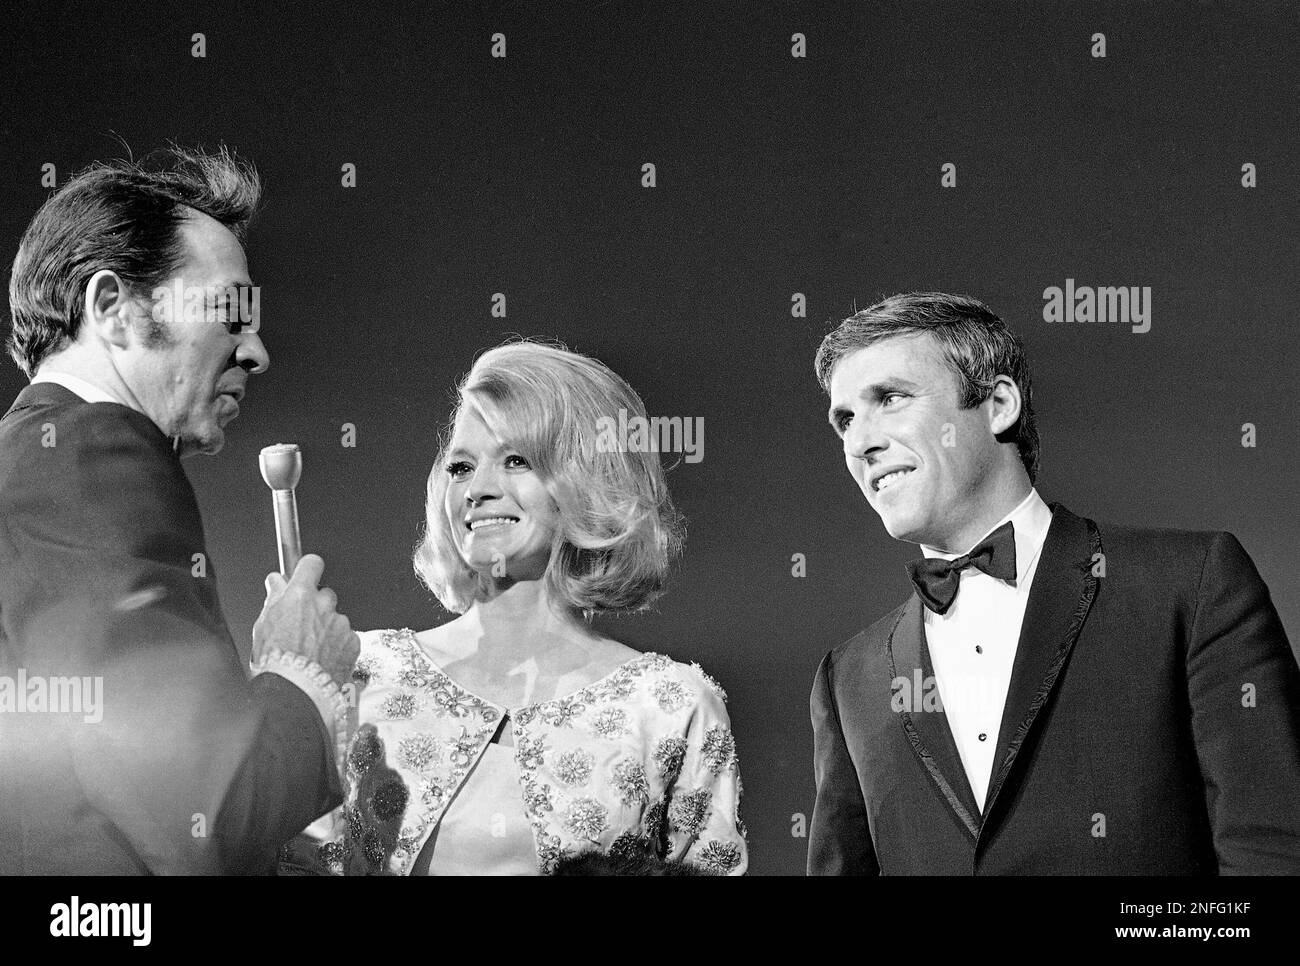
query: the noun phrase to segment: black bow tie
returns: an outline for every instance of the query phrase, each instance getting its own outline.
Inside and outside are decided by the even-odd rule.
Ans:
[[[944,614],[951,606],[959,590],[960,572],[970,565],[989,575],[1013,583],[1016,577],[1016,557],[1013,525],[1009,521],[996,529],[967,554],[951,560],[939,558],[921,558],[908,564],[909,575],[925,605],[936,614]]]

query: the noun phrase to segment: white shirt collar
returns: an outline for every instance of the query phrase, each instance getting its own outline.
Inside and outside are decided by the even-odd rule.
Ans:
[[[72,392],[86,402],[91,403],[109,402],[121,404],[120,401],[84,379],[64,372],[49,372],[41,370],[29,381],[33,385],[40,383],[53,383],[61,386]]]
[[[1045,540],[1051,522],[1052,512],[1035,489],[1031,488],[1030,492],[1018,506],[1000,520],[972,545],[971,549],[996,529],[1008,521],[1013,524],[1016,552],[1017,582],[1022,582],[1028,568],[1036,559]],[[925,557],[951,560],[963,554],[950,553],[925,545],[920,546]]]

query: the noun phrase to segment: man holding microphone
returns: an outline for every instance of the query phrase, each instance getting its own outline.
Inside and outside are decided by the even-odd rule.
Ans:
[[[11,355],[31,380],[0,423],[0,760],[0,871],[10,874],[263,873],[273,871],[280,844],[341,801],[334,743],[348,708],[343,692],[359,645],[331,590],[317,587],[325,565],[317,555],[304,556],[288,579],[268,576],[266,604],[253,630],[253,678],[248,681],[220,608],[195,496],[179,461],[184,455],[219,452],[252,373],[264,372],[270,361],[243,293],[253,289],[241,241],[261,195],[257,173],[224,149],[210,153],[171,148],[153,165],[109,163],[82,171],[41,207],[22,239],[10,279]],[[95,715],[68,714],[54,699],[73,679],[102,684],[102,706]],[[167,292],[197,295],[168,300]]]

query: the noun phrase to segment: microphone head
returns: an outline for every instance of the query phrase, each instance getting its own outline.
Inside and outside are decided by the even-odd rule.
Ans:
[[[293,490],[299,481],[302,467],[301,454],[297,444],[275,444],[264,448],[260,452],[259,461],[262,477],[271,490]]]

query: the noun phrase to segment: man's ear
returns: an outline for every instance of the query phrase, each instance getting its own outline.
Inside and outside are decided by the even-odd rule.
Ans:
[[[83,307],[83,324],[88,334],[118,348],[128,348],[132,343],[134,332],[132,324],[133,300],[125,283],[114,271],[100,270],[93,275],[86,285]]]
[[[996,437],[1015,425],[1021,414],[1022,398],[1018,385],[1007,375],[997,375],[995,379],[993,388],[988,401],[991,405],[990,412],[990,429]]]

